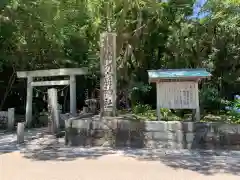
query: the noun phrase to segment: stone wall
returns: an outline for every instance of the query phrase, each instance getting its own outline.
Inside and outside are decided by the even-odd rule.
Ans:
[[[234,149],[240,149],[240,125],[233,125],[217,123],[201,123],[187,122],[171,121],[167,122],[163,121],[147,121],[143,122],[135,121],[130,121],[119,118],[112,119],[97,120],[93,118],[84,118],[80,119],[66,120],[66,144],[71,145],[81,145],[100,146],[129,147],[142,148],[146,147],[151,148],[171,148],[176,149],[189,148],[198,148],[211,149],[215,148]]]

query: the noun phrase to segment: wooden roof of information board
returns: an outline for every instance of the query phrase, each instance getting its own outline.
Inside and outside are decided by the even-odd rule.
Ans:
[[[161,69],[157,70],[148,70],[149,81],[152,82],[160,80],[197,80],[199,79],[211,77],[211,74],[204,69]]]

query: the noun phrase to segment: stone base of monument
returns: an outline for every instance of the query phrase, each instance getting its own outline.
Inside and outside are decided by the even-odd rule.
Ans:
[[[234,125],[210,123],[201,123],[187,122],[171,121],[167,122],[163,121],[132,121],[125,117],[103,117],[101,121],[94,116],[90,118],[89,117],[76,119],[66,125],[66,132],[65,141],[66,145],[75,146],[101,146],[122,147],[145,148],[157,148],[180,149],[229,149],[240,150],[240,125]]]
[[[116,110],[115,112],[112,108],[105,108],[103,114],[102,112],[102,116],[110,117],[114,117],[117,116]]]

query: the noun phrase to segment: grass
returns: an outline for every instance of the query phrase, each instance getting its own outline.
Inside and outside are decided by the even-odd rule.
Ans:
[[[118,110],[118,114],[122,115],[126,114],[130,114],[129,113],[133,115],[137,120],[142,121],[156,121],[157,119],[157,117],[156,110],[149,110],[145,112],[141,113],[135,113],[131,111],[120,110],[119,112]],[[163,120],[168,121],[174,121],[179,120],[179,121],[182,119],[177,116],[173,114],[169,115],[163,114]]]
[[[127,114],[131,114],[134,118],[135,120],[140,121],[156,121],[157,119],[157,115],[156,110],[148,110],[144,112],[139,113],[141,112],[135,113],[131,111],[121,110],[117,113],[121,115]],[[217,115],[215,114],[206,114],[202,115],[201,122],[219,122],[231,124],[240,124],[240,121],[233,121],[231,117],[229,115],[222,113]],[[192,115],[190,114],[185,114],[184,117],[180,117],[175,114],[174,114],[169,111],[161,111],[163,121],[191,121],[192,119]]]

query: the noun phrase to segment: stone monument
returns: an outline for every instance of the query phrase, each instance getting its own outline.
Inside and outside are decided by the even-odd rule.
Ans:
[[[116,81],[117,83],[116,76],[116,33],[113,33],[105,32],[101,34],[100,38],[101,42],[100,53],[100,68],[101,72],[100,87],[100,112],[101,116],[116,116],[116,85],[117,87]]]

